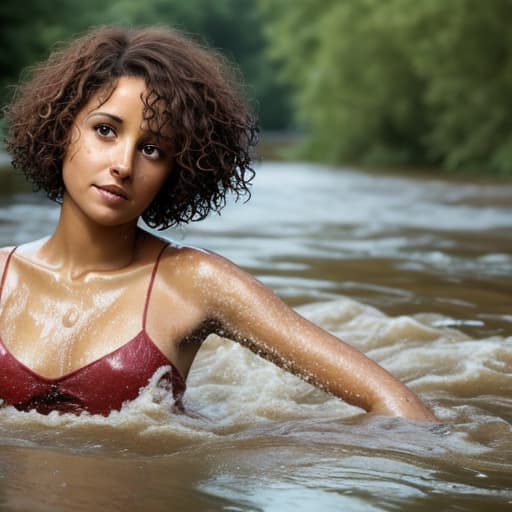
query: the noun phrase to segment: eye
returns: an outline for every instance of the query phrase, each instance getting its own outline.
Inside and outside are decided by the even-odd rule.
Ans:
[[[161,158],[163,155],[162,151],[156,146],[150,144],[146,144],[142,146],[141,150],[142,154],[148,158],[156,160],[157,159]]]
[[[106,124],[99,124],[94,127],[95,130],[98,135],[103,138],[110,138],[115,136],[115,130],[110,126]]]

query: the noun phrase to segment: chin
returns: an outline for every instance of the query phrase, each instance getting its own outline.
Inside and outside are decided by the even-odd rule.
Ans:
[[[115,215],[117,216],[91,216],[91,220],[96,223],[100,227],[108,228],[112,228],[119,227],[120,228],[132,225],[136,227],[139,217],[122,217]]]

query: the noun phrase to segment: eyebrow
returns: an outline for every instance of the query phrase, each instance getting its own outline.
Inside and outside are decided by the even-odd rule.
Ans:
[[[88,118],[91,118],[97,116],[104,116],[109,118],[115,122],[119,124],[122,124],[123,122],[122,118],[106,112],[95,112],[88,116]]]

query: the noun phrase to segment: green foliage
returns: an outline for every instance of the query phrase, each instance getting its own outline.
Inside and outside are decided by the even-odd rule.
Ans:
[[[280,64],[281,78],[294,87],[294,102],[298,121],[309,136],[303,150],[305,156],[336,163],[349,161],[366,164],[439,166],[451,170],[472,170],[512,174],[512,105],[509,92],[512,84],[512,35],[507,22],[512,18],[512,2],[505,0],[482,2],[478,0],[433,0],[414,2],[401,0],[259,0],[259,5],[266,18],[266,33],[269,43],[269,55]]]
[[[113,0],[109,2],[94,0],[29,0],[17,3],[11,0],[0,4],[0,68],[2,72],[0,80],[0,101],[3,105],[10,96],[13,84],[17,82],[22,69],[47,55],[52,45],[57,41],[65,40],[95,25],[109,24],[138,25],[163,24],[172,26],[189,33],[224,53],[240,67],[245,81],[249,85],[248,94],[259,114],[262,126],[269,129],[278,129],[288,125],[291,116],[286,85],[278,83],[275,78],[275,65],[263,52],[265,42],[262,32],[261,16],[253,0],[220,0],[213,2],[206,0]]]
[[[85,2],[78,0],[26,0],[19,2],[11,1],[0,3],[0,103],[4,104],[11,96],[15,86],[26,67],[46,57],[55,43],[67,39],[72,36],[83,31],[91,25],[98,24],[98,18],[96,13],[101,12],[104,3],[99,0],[89,0]]]

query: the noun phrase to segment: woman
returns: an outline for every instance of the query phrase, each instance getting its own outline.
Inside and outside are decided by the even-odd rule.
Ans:
[[[344,400],[370,412],[424,420],[436,419],[413,393],[361,353],[299,316],[265,287],[229,261],[209,252],[164,241],[137,227],[140,216],[149,226],[161,228],[200,219],[224,206],[226,193],[245,194],[253,174],[250,153],[255,141],[255,126],[222,59],[181,35],[162,28],[133,29],[106,27],[94,30],[53,55],[34,72],[7,110],[8,130],[7,147],[13,156],[13,166],[22,170],[37,189],[44,189],[50,198],[63,203],[55,232],[45,239],[0,251],[0,398],[21,410],[83,412],[107,415],[135,398],[158,368],[168,368],[162,380],[171,386],[179,409],[187,375],[202,341],[210,332],[226,336]]]

